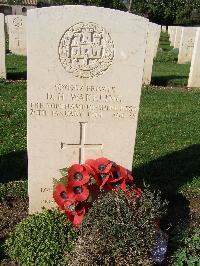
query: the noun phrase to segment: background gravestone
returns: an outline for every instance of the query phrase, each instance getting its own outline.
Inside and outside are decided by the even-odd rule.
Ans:
[[[158,34],[158,25],[153,23],[149,23],[148,27],[147,38],[147,42],[145,54],[144,72],[143,75],[143,84],[147,84],[146,85],[150,84],[151,80],[152,69],[153,65],[153,61],[155,53],[155,49],[157,53],[157,40],[159,39]]]
[[[138,16],[115,10],[94,7],[74,6],[61,6],[28,11],[27,31],[28,35],[28,142],[29,174],[29,211],[34,212],[40,210],[42,206],[49,207],[53,206],[52,196],[53,178],[60,178],[59,169],[75,163],[80,163],[89,158],[107,157],[131,170],[132,164],[142,82],[146,41],[147,20]]]
[[[173,44],[174,48],[179,48],[180,44],[181,36],[183,27],[177,26],[176,29],[175,37],[174,42],[174,46]]]
[[[192,58],[190,71],[188,83],[188,87],[199,87],[200,89],[200,28],[198,28],[196,35],[194,46],[193,54]]]
[[[178,62],[179,64],[183,64],[186,63],[191,62],[194,45],[194,43],[197,27],[183,27],[181,37],[180,45],[179,49]]]
[[[9,37],[9,49],[13,54],[20,55],[25,55],[27,54],[26,49],[26,16],[18,15],[8,15],[7,18],[7,26]]]
[[[161,30],[161,26],[157,24],[153,24],[155,25],[155,30],[154,34],[155,38],[154,51],[154,56],[155,58],[157,54],[158,44],[159,46],[159,41]]]
[[[176,26],[171,26],[170,29],[170,46],[173,46],[174,44],[175,35],[176,31]]]
[[[5,26],[4,21],[4,15],[0,13],[0,79],[3,78],[5,79],[6,78],[6,74],[5,57],[5,29],[4,24]]]

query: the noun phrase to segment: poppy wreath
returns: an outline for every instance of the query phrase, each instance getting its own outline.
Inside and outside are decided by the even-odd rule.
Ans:
[[[111,161],[106,158],[99,158],[95,160],[88,160],[83,164],[74,164],[69,168],[65,170],[63,176],[54,186],[53,197],[60,209],[64,211],[68,220],[72,222],[74,226],[79,226],[88,210],[92,205],[92,203],[97,197],[100,191],[104,190],[106,191],[113,190],[115,191],[119,189],[123,190],[135,200],[142,194],[142,190],[133,186],[132,186],[132,190],[134,193],[134,197],[130,193],[127,186],[129,185],[133,185],[133,177],[128,170],[121,166]]]

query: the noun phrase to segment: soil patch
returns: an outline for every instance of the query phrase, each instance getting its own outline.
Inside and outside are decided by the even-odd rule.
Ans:
[[[16,198],[7,198],[6,200],[2,201],[0,201],[0,261],[2,266],[5,265],[9,266],[18,265],[6,259],[5,260],[5,256],[2,245],[3,245],[4,241],[7,236],[20,221],[28,215],[28,199]]]
[[[200,196],[193,198],[190,199],[190,205],[189,203],[190,211],[191,223],[194,227],[198,228],[198,227],[200,223]]]

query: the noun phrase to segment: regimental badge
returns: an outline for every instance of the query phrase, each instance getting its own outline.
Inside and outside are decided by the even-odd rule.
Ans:
[[[17,17],[13,19],[13,25],[16,27],[21,27],[23,23],[22,18],[18,17]]]
[[[97,77],[101,75],[111,66],[114,56],[114,45],[109,33],[102,27],[95,23],[89,22],[85,23],[81,22],[70,27],[63,35],[60,41],[59,46],[59,58],[61,63],[65,70],[72,74],[76,77],[83,78],[90,78]]]

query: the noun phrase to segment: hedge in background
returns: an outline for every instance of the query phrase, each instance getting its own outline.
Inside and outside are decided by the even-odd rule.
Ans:
[[[15,230],[8,238],[5,243],[5,247],[6,251],[12,260],[17,262],[21,265],[31,266],[32,265],[49,265],[47,266],[56,265],[62,265],[63,258],[64,254],[70,251],[73,246],[73,242],[76,238],[76,232],[72,229],[71,225],[67,220],[64,214],[57,210],[44,210],[42,213],[30,215],[30,216],[17,225]]]

